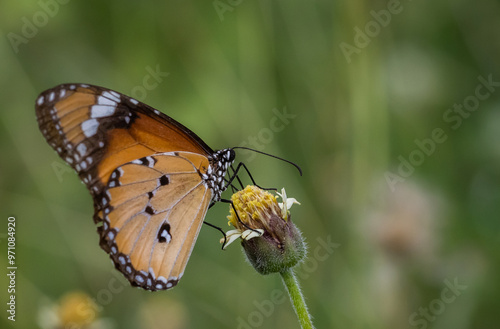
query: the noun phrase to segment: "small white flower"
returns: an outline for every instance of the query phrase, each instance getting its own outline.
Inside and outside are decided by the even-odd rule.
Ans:
[[[287,198],[286,192],[284,188],[282,188],[282,193],[276,192],[282,199],[284,203],[278,203],[282,213],[282,217],[286,220],[288,219],[288,210],[293,206],[291,205],[296,204],[300,205],[300,203],[294,198]]]

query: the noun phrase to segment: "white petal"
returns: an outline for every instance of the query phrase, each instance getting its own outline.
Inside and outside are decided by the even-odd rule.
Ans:
[[[287,198],[286,192],[284,188],[282,188],[282,193],[276,193],[282,198],[283,202],[284,203],[278,203],[279,206],[281,210],[281,214],[285,221],[288,217],[288,211],[294,203],[295,204],[301,204],[294,198]]]
[[[238,230],[231,230],[226,233],[226,243],[223,247],[224,250],[229,244],[230,244],[235,241],[235,240],[241,236],[241,232]],[[220,243],[224,243],[224,239],[223,237],[220,241]]]
[[[283,199],[281,200],[285,200],[287,199],[286,192],[284,188],[282,188],[281,193],[277,192],[275,193],[277,194]]]
[[[226,236],[228,236],[232,235],[237,234],[241,235],[241,231],[237,229],[233,229],[235,230],[231,230],[226,233]]]
[[[241,235],[242,239],[247,240],[249,240],[253,238],[262,236],[264,232],[264,230],[262,229],[258,229],[254,230],[248,230],[244,231]]]
[[[300,205],[300,203],[294,198],[290,198],[286,200],[286,206],[288,211],[292,206],[293,204],[297,204]]]

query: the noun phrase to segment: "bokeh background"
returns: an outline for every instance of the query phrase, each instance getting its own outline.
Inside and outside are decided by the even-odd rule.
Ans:
[[[302,178],[290,165],[262,156],[239,153],[261,185],[283,187],[303,204],[292,209],[293,219],[305,235],[310,249],[309,258],[297,271],[317,328],[497,328],[500,304],[500,87],[500,38],[500,2],[492,0],[380,1],[151,1],[3,0],[0,12],[0,97],[0,195],[2,223],[0,229],[0,305],[7,303],[7,217],[15,215],[17,244],[16,322],[8,321],[6,310],[0,310],[1,328],[299,328],[289,300],[270,298],[284,291],[278,275],[260,276],[247,264],[237,243],[222,253],[219,243],[220,233],[204,225],[181,283],[172,291],[152,293],[130,287],[114,269],[107,255],[99,248],[92,217],[92,201],[84,186],[44,141],[35,121],[34,102],[39,92],[64,82],[85,82],[104,86],[141,99],[191,128],[215,149],[244,144],[289,159],[303,167]],[[228,206],[222,203],[209,211],[206,220],[226,229]],[[481,78],[493,81],[488,88],[482,87]],[[151,81],[151,72],[161,72]]]

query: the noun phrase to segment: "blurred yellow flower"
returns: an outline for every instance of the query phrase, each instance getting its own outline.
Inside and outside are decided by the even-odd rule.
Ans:
[[[97,311],[97,306],[88,295],[83,292],[77,292],[72,292],[66,295],[61,298],[57,312],[61,325],[65,328],[71,326],[73,328],[82,328],[90,324],[95,320]]]
[[[38,316],[38,323],[41,328],[46,329],[58,329],[62,328],[83,329],[108,329],[113,327],[109,321],[97,318],[98,310],[98,306],[90,296],[83,292],[79,291],[73,291],[62,296],[57,303],[51,302],[47,302],[40,308]]]

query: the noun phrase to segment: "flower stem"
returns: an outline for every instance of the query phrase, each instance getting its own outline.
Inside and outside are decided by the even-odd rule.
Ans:
[[[280,273],[284,284],[289,294],[294,310],[297,315],[302,329],[312,329],[314,328],[312,324],[311,317],[307,309],[304,298],[300,289],[299,284],[293,271],[290,267],[288,269]]]

